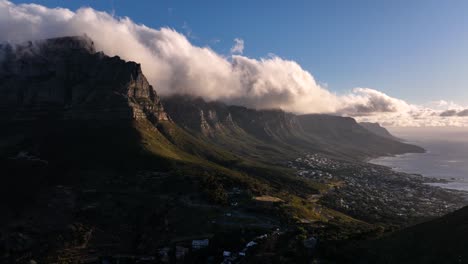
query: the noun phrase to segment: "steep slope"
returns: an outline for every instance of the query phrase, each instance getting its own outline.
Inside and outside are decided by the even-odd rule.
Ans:
[[[468,206],[442,217],[434,220],[401,230],[389,236],[370,243],[366,243],[358,253],[365,255],[360,257],[360,263],[464,263],[468,262],[468,252],[465,247],[468,242]]]
[[[392,135],[388,130],[383,127],[378,123],[365,122],[361,122],[358,124],[362,126],[366,129],[375,134],[389,139],[401,141],[400,139]]]

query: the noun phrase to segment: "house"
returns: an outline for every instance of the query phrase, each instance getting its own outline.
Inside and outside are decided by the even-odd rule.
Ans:
[[[203,239],[201,240],[193,240],[192,243],[192,248],[195,249],[200,249],[208,247],[209,243],[209,239]]]

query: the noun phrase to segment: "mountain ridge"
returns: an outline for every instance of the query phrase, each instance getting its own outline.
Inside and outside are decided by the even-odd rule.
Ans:
[[[221,142],[220,134],[224,136],[230,135],[232,139],[237,138],[240,142],[244,137],[261,148],[268,149],[267,145],[276,144],[287,152],[295,148],[305,151],[320,151],[344,158],[355,157],[362,158],[409,152],[422,152],[421,148],[394,141],[389,137],[383,139],[365,131],[352,119],[325,115],[296,115],[279,110],[255,110],[240,106],[232,106],[217,102],[206,102],[200,98],[195,99],[185,96],[176,96],[165,98],[163,103],[143,74],[139,64],[132,62],[124,62],[118,57],[107,57],[102,53],[96,52],[92,40],[85,36],[59,38],[22,44],[2,46],[5,54],[1,66],[0,107],[7,110],[2,115],[4,119],[35,119],[44,117],[56,119],[146,119],[155,124],[161,121],[171,122],[170,115],[177,124],[189,131],[199,133],[208,141],[216,138]],[[35,79],[34,83],[27,83],[22,80]],[[164,111],[164,103],[169,111]]]
[[[217,102],[207,102],[200,98],[176,95],[162,98],[163,103],[166,107],[168,114],[173,117],[174,121],[189,131],[212,140],[218,139],[224,134],[229,134],[233,137],[242,136],[255,139],[257,143],[269,144],[273,143],[286,149],[294,148],[301,151],[318,152],[323,152],[343,158],[356,157],[360,159],[371,157],[412,152],[424,152],[422,148],[383,137],[360,126],[353,118],[319,114],[297,115],[279,110],[255,110],[240,106],[235,106]]]
[[[359,124],[371,132],[380,136],[394,140],[401,141],[403,141],[397,137],[396,137],[389,132],[386,128],[381,126],[379,123],[365,122],[359,122]]]

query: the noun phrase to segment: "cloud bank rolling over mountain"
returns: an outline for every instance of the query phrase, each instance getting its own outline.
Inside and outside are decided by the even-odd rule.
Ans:
[[[225,102],[259,109],[277,108],[298,113],[327,113],[351,116],[364,121],[377,121],[389,126],[437,126],[448,125],[463,126],[468,124],[466,114],[458,105],[456,114],[443,114],[450,109],[439,103],[440,109],[414,105],[369,88],[356,88],[344,95],[335,94],[319,84],[309,72],[305,70],[296,62],[275,56],[258,59],[243,56],[244,40],[236,38],[230,55],[219,54],[208,47],[199,47],[194,45],[182,34],[170,28],[154,29],[134,22],[128,17],[121,18],[89,8],[81,8],[75,11],[61,8],[49,8],[35,4],[14,4],[8,1],[0,0],[0,41],[18,42],[73,35],[87,35],[93,39],[97,48],[112,56],[117,55],[124,59],[141,63],[144,73],[160,95],[189,94],[202,97],[208,100],[220,100]]]

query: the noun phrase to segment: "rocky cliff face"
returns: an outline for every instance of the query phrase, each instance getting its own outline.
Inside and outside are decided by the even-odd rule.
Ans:
[[[166,110],[174,121],[176,123],[183,128],[198,132],[206,136],[214,136],[221,131],[237,127],[236,126],[233,121],[227,105],[219,102],[206,102],[200,98],[194,98],[189,96],[176,95],[164,98],[162,100]]]
[[[101,53],[96,53],[92,40],[85,36],[81,37],[67,37],[24,43],[19,45],[5,44],[0,45],[0,106],[1,110],[0,119],[7,120],[33,120],[41,118],[47,118],[67,120],[72,119],[89,119],[104,120],[148,118],[152,123],[168,119],[158,96],[141,71],[141,66],[134,62],[127,62],[117,57],[109,57]]]
[[[258,141],[249,143],[250,145],[264,143],[261,147],[274,145],[293,149],[297,151],[302,150],[316,152],[322,152],[343,157],[360,159],[375,156],[411,152],[420,152],[425,151],[417,146],[405,144],[390,138],[384,138],[369,131],[357,123],[353,118],[327,115],[297,115],[279,110],[256,110],[238,106],[229,106],[219,102],[206,102],[202,99],[185,96],[174,96],[162,99],[168,113],[178,125],[193,132],[221,140],[216,141],[224,147],[229,144],[225,141],[248,142],[248,138],[254,138]],[[230,139],[225,139],[227,134]]]
[[[200,98],[176,95],[162,99],[167,111],[173,120],[179,125],[185,128],[202,133],[203,135],[213,137],[217,134],[240,129],[263,140],[282,139],[293,137],[296,132],[301,130],[295,115],[278,110],[256,110],[238,106],[230,106],[220,102],[207,102]]]
[[[348,117],[334,116],[317,114],[299,115],[298,117],[299,121],[305,132],[313,137],[322,144],[324,148],[345,154],[344,156],[349,155],[362,158],[369,157],[382,156],[391,154],[414,153],[425,152],[423,148],[414,145],[406,144],[396,140],[378,135],[366,129],[357,123],[355,119]]]
[[[387,138],[400,141],[402,140],[392,135],[388,130],[383,127],[378,123],[364,122],[360,122],[359,125],[363,127],[369,131],[377,135]]]

